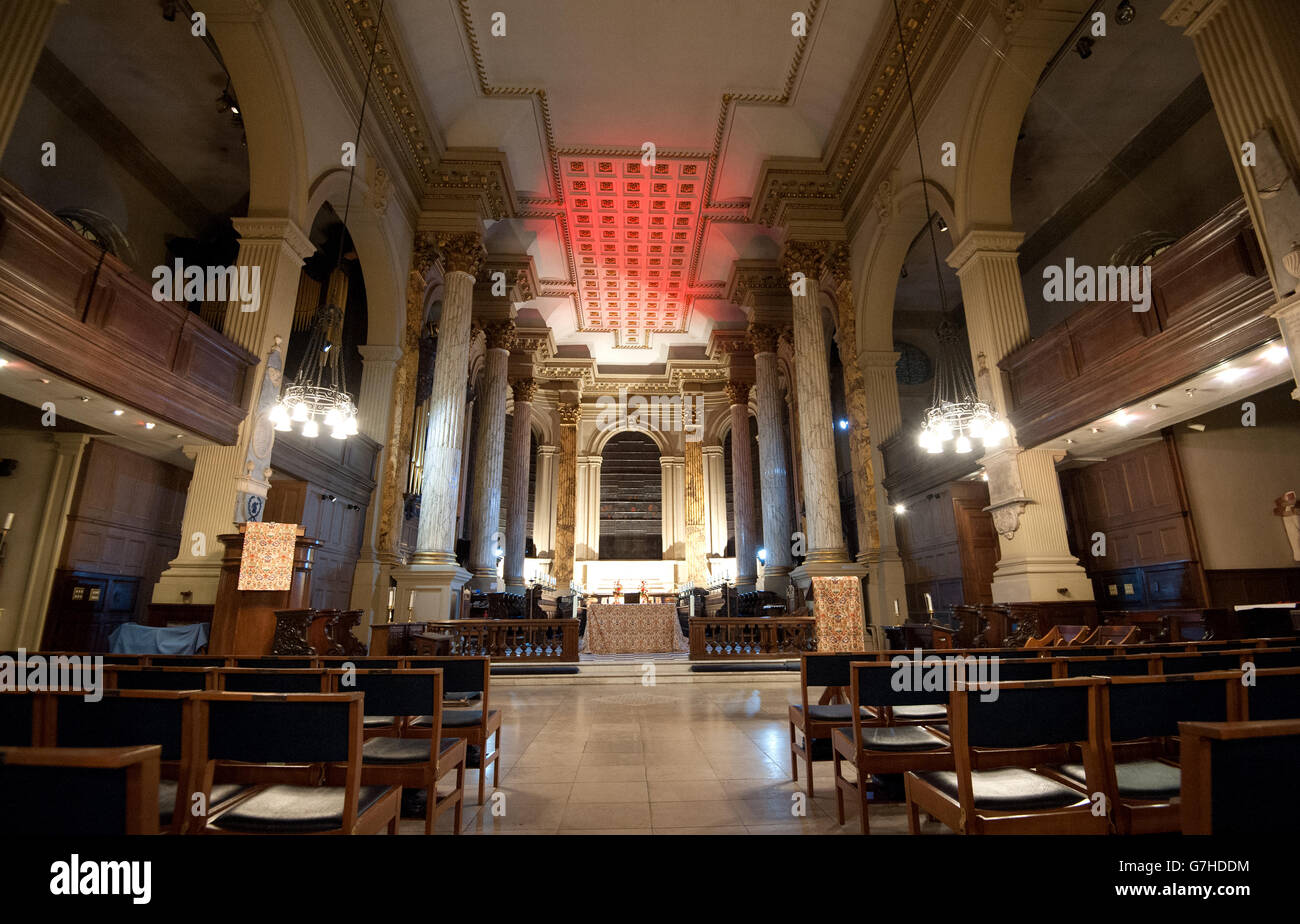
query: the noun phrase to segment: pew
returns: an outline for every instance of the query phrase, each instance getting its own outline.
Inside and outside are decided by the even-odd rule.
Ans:
[[[1182,751],[1181,801],[1181,833],[1229,835],[1292,834],[1300,825],[1300,801],[1289,797],[1296,767],[1300,764],[1300,719],[1215,723],[1185,722],[1178,725]]]
[[[101,748],[0,747],[0,814],[9,830],[31,832],[46,836],[70,836],[85,837],[159,833],[159,770],[161,746]]]

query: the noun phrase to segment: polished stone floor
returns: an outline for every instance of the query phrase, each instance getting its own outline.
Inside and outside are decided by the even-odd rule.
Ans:
[[[487,806],[477,805],[477,772],[467,775],[464,832],[479,834],[858,834],[857,810],[849,804],[843,829],[836,822],[831,762],[815,764],[815,799],[795,799],[805,784],[790,782],[787,706],[799,698],[798,680],[676,683],[642,686],[639,682],[586,684],[556,678],[492,687],[492,706],[504,710],[503,756],[497,797],[489,784]],[[907,833],[902,805],[879,805],[871,809],[872,834]],[[423,821],[404,820],[402,833],[422,834]],[[440,819],[439,832],[451,833],[451,812]],[[927,821],[924,833],[942,833],[942,825]]]

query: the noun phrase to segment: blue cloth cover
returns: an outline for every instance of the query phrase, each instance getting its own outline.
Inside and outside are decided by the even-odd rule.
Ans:
[[[196,623],[184,626],[156,627],[132,623],[122,623],[110,635],[110,652],[116,654],[158,654],[181,655],[194,654],[208,643],[209,627],[208,623]]]

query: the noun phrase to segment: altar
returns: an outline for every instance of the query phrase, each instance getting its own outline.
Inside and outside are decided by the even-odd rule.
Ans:
[[[645,604],[604,604],[592,603],[587,606],[586,630],[580,642],[580,651],[595,654],[663,653],[688,651],[689,645],[679,625],[676,605],[671,603]]]

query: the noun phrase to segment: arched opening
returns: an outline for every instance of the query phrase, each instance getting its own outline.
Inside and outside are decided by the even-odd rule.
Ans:
[[[611,560],[659,560],[662,554],[662,492],[659,447],[649,435],[634,430],[614,434],[603,447],[600,479],[599,548],[600,558]]]

